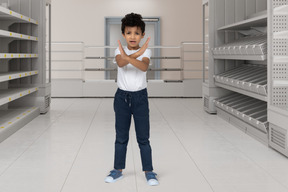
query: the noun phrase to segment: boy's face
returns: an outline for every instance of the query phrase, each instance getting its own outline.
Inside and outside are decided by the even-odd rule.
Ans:
[[[126,40],[128,49],[132,50],[136,50],[140,48],[139,44],[142,38],[144,37],[145,33],[142,34],[141,28],[136,26],[132,27],[126,26],[125,29],[124,34],[122,34],[125,39]]]

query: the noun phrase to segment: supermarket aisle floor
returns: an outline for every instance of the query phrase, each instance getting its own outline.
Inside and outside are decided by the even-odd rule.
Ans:
[[[127,166],[124,174],[124,178],[116,183],[110,184],[104,183],[104,179],[108,172],[112,169],[113,161],[114,123],[114,114],[112,106],[113,99],[86,99],[52,99],[51,109],[49,113],[38,117],[5,141],[0,144],[0,192],[111,192],[115,191],[122,192],[173,192],[177,191],[186,192],[194,191],[199,192],[288,192],[288,159],[280,154],[258,142],[218,117],[213,115],[209,115],[203,111],[201,99],[150,99],[151,129],[151,143],[153,151],[154,167],[159,176],[160,185],[156,187],[147,186],[144,175],[141,171],[141,161],[133,124],[131,129],[127,155]]]

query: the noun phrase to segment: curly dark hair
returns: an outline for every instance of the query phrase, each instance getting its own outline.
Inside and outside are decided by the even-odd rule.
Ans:
[[[122,21],[121,30],[123,35],[125,32],[125,28],[126,26],[133,27],[135,26],[140,27],[140,28],[142,32],[142,35],[145,31],[145,24],[141,15],[139,14],[133,13],[132,13],[125,15],[125,17],[120,21]]]

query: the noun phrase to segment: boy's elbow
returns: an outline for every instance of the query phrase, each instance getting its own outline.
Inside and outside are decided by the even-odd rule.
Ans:
[[[144,67],[143,67],[142,71],[145,72],[149,71],[148,70],[148,65]]]
[[[143,58],[142,62],[145,64],[142,66],[142,70],[143,72],[147,72],[149,67],[150,60],[147,58]]]
[[[120,67],[123,67],[127,64],[124,62],[119,61],[118,63],[117,61],[117,65]]]
[[[122,68],[124,65],[120,63],[117,63],[118,67]]]

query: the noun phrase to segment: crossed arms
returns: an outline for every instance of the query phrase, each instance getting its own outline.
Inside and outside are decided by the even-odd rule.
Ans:
[[[147,71],[150,62],[149,58],[145,57],[143,57],[142,61],[137,60],[136,58],[142,55],[146,50],[148,46],[150,40],[150,36],[145,43],[140,49],[140,50],[133,54],[128,56],[125,52],[120,41],[118,39],[119,49],[121,54],[116,56],[116,61],[118,66],[121,67],[125,66],[129,63],[136,67],[137,68],[143,71],[143,72]]]

